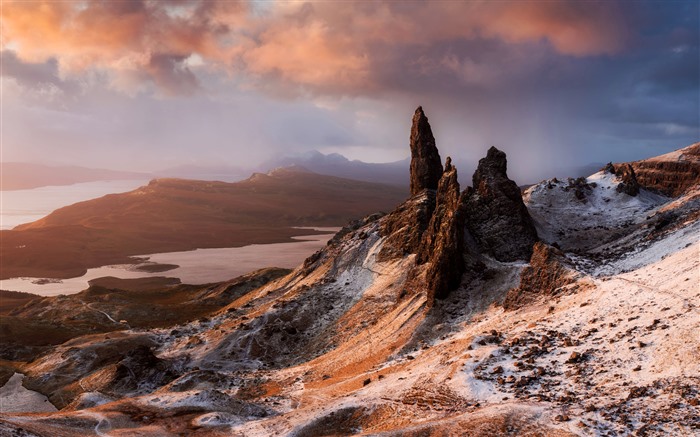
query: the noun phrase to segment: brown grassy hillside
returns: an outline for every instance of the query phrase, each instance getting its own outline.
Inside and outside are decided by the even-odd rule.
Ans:
[[[233,247],[256,243],[273,243],[290,241],[290,237],[314,233],[308,230],[295,229],[291,226],[337,226],[376,211],[392,209],[406,195],[403,189],[385,185],[325,176],[300,170],[282,169],[266,174],[255,174],[248,179],[237,183],[211,182],[171,179],[159,179],[128,193],[114,194],[64,207],[35,222],[19,226],[13,230],[0,232],[2,243],[0,252],[1,278],[24,276],[39,276],[63,278],[79,276],[88,268],[109,264],[129,262],[129,256],[141,254],[206,248]]]

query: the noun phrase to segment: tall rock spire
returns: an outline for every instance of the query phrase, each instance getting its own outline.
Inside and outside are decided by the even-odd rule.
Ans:
[[[420,105],[416,110],[413,117],[410,141],[411,154],[410,177],[410,185],[411,195],[413,196],[426,189],[436,190],[443,173],[443,168],[428,119],[425,115]]]

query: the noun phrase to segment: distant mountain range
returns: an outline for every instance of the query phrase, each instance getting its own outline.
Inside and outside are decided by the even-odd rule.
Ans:
[[[409,166],[410,158],[398,161],[385,163],[370,163],[357,160],[351,160],[338,153],[326,154],[313,150],[308,152],[271,159],[257,166],[214,165],[213,166],[184,164],[153,172],[134,172],[97,169],[74,166],[49,166],[40,164],[11,162],[0,164],[2,174],[0,191],[28,189],[52,185],[68,185],[85,182],[113,180],[167,178],[177,178],[207,181],[235,182],[243,180],[255,172],[266,173],[276,168],[299,167],[318,174],[398,186],[407,187],[409,181],[405,169]],[[586,176],[602,168],[603,163],[591,163],[586,165],[556,168],[543,177],[574,177]],[[458,168],[473,168],[477,163],[456,159],[455,163]],[[461,175],[460,182],[466,185],[470,184],[472,180],[464,179],[467,175]],[[528,186],[538,181],[523,181]]]
[[[266,171],[279,167],[300,166],[316,173],[365,181],[402,186],[408,186],[409,179],[406,170],[410,162],[410,157],[400,161],[385,163],[369,163],[357,160],[350,160],[339,153],[324,154],[314,150],[306,153],[284,157],[266,162],[259,166],[259,170]]]

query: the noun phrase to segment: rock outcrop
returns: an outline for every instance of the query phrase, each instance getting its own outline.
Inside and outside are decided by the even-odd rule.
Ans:
[[[625,193],[633,197],[639,195],[640,186],[637,180],[634,169],[631,165],[626,163],[618,166],[615,170],[615,174],[621,181],[616,188],[616,192]]]
[[[427,118],[420,107],[415,111],[411,136],[411,197],[382,221],[380,234],[386,239],[378,256],[380,261],[416,254],[416,268],[411,273],[411,278],[422,278],[420,288],[427,290],[430,300],[443,298],[459,285],[469,263],[473,265],[483,251],[502,261],[528,260],[532,253],[532,246],[537,240],[537,235],[531,218],[522,200],[520,189],[507,175],[506,153],[492,147],[485,158],[481,160],[473,178],[474,188],[469,187],[461,194],[456,169],[448,158],[443,169]],[[477,241],[476,247],[467,247],[464,240]]]
[[[464,212],[461,206],[460,186],[459,186],[456,168],[452,164],[449,156],[446,161],[444,172],[439,182],[436,199],[436,207],[421,243],[417,258],[417,263],[431,263],[426,273],[426,279],[429,297],[444,298],[449,292],[457,287],[465,270],[465,265],[463,257],[464,249]]]
[[[630,163],[635,173],[636,179],[643,188],[672,197],[676,197],[683,194],[689,189],[700,183],[700,143],[695,143],[678,151],[645,160]]]
[[[411,155],[410,174],[410,190],[411,196],[417,195],[425,189],[434,190],[438,188],[438,184],[443,173],[442,162],[435,144],[435,140],[428,119],[423,112],[422,107],[418,107],[414,113],[411,131],[410,142]]]
[[[435,208],[436,192],[429,190],[425,190],[418,195],[410,198],[399,206],[382,221],[380,229],[380,235],[387,238],[378,256],[378,261],[384,261],[395,258],[399,258],[419,251],[424,233],[428,226]]]
[[[502,306],[507,310],[513,310],[524,306],[544,296],[554,296],[560,288],[576,281],[581,276],[575,270],[569,267],[562,252],[541,242],[537,242],[533,248],[533,252],[529,265],[523,269],[519,286],[509,291]]]
[[[488,151],[487,156],[479,161],[478,167],[473,176],[473,188],[468,188],[465,193],[466,221],[467,227],[478,243],[481,250],[494,256],[497,260],[506,262],[529,259],[532,253],[532,246],[538,239],[533,222],[523,202],[521,192],[516,183],[508,178],[506,154],[492,146]]]

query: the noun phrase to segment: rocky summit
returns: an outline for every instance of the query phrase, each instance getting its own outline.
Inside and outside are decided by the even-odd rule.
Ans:
[[[644,166],[615,164],[586,178],[542,181],[521,192],[508,175],[505,153],[492,147],[474,173],[473,186],[462,190],[450,158],[443,167],[424,112],[417,109],[410,139],[412,195],[388,214],[376,213],[350,222],[323,248],[294,270],[268,269],[221,283],[198,285],[151,285],[148,290],[130,290],[114,277],[75,295],[40,298],[3,292],[0,358],[0,436],[133,435],[227,437],[367,435],[392,436],[639,436],[697,435],[700,430],[700,359],[698,352],[700,281],[700,184],[694,181],[693,147],[649,160]],[[630,185],[635,174],[639,192],[616,188]]]
[[[473,188],[468,189],[465,197],[466,219],[467,226],[482,250],[490,254],[500,261],[528,260],[531,255],[533,244],[538,240],[537,233],[529,213],[523,202],[521,192],[516,183],[507,177],[507,161],[505,153],[492,146],[487,152],[487,156],[479,161],[478,167],[473,176]]]
[[[418,107],[415,112],[413,117],[410,138],[411,161],[410,168],[410,191],[411,195],[419,194],[422,190],[427,189],[435,190],[438,186],[438,184],[443,172],[442,164],[431,128],[427,118],[424,113],[422,107]]]

